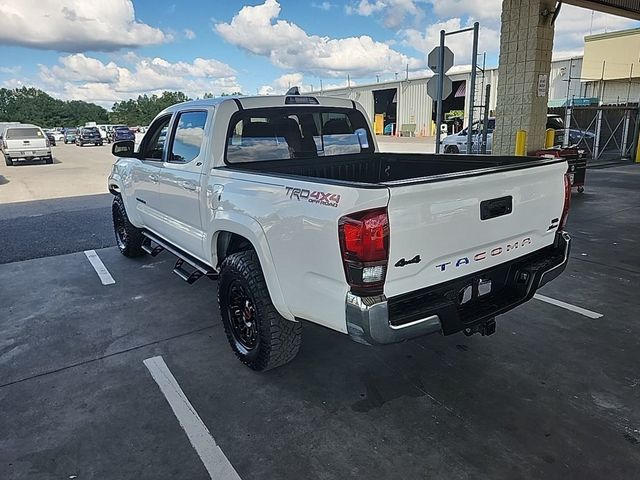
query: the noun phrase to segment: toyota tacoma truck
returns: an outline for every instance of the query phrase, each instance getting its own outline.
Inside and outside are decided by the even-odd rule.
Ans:
[[[393,343],[432,333],[493,334],[496,317],[531,299],[538,288],[558,276],[566,266],[571,238],[564,230],[571,199],[565,160],[502,156],[403,154],[379,152],[364,110],[357,102],[342,98],[288,95],[198,100],[171,106],[156,116],[137,149],[132,141],[115,142],[111,150],[117,158],[107,183],[113,198],[113,221],[118,248],[124,256],[156,255],[165,250],[177,257],[174,272],[190,284],[203,277],[217,279],[217,293],[223,326],[233,351],[246,366],[260,372],[286,363],[295,357],[301,344],[302,322],[313,322],[370,345]]]

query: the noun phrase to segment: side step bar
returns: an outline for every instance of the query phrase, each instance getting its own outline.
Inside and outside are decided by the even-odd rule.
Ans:
[[[214,279],[218,278],[218,272],[212,268],[173,245],[150,232],[144,230],[143,234],[146,238],[142,246],[143,250],[154,257],[165,250],[178,257],[173,272],[189,284],[193,283],[204,276]],[[191,266],[192,270],[185,269],[185,264]],[[155,247],[152,247],[151,242],[155,243]]]

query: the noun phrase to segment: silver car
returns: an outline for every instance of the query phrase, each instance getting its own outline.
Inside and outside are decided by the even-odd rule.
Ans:
[[[442,146],[441,148],[443,153],[451,153],[455,154],[460,153],[467,153],[468,128],[464,128],[463,130],[456,134],[449,135],[442,140]],[[477,121],[473,123],[472,147],[472,153],[475,154],[481,153],[481,147],[483,125],[482,121]],[[492,145],[492,137],[495,126],[495,118],[489,118],[487,128],[487,153],[491,153]]]

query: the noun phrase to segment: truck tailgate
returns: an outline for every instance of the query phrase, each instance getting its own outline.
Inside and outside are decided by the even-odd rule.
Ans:
[[[388,207],[390,230],[390,252],[385,291],[387,297],[403,294],[480,271],[533,252],[553,243],[564,201],[564,174],[567,169],[566,161],[504,171],[481,173],[477,175],[406,184],[389,184],[390,197]]]
[[[47,148],[47,143],[45,138],[35,137],[31,137],[33,138],[6,139],[6,150],[11,151],[16,151],[28,153],[34,150],[41,150]]]

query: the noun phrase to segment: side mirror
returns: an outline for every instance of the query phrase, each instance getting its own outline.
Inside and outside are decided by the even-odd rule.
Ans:
[[[124,140],[116,142],[112,145],[112,154],[117,157],[137,157],[135,150],[135,145],[134,141],[128,140]]]

